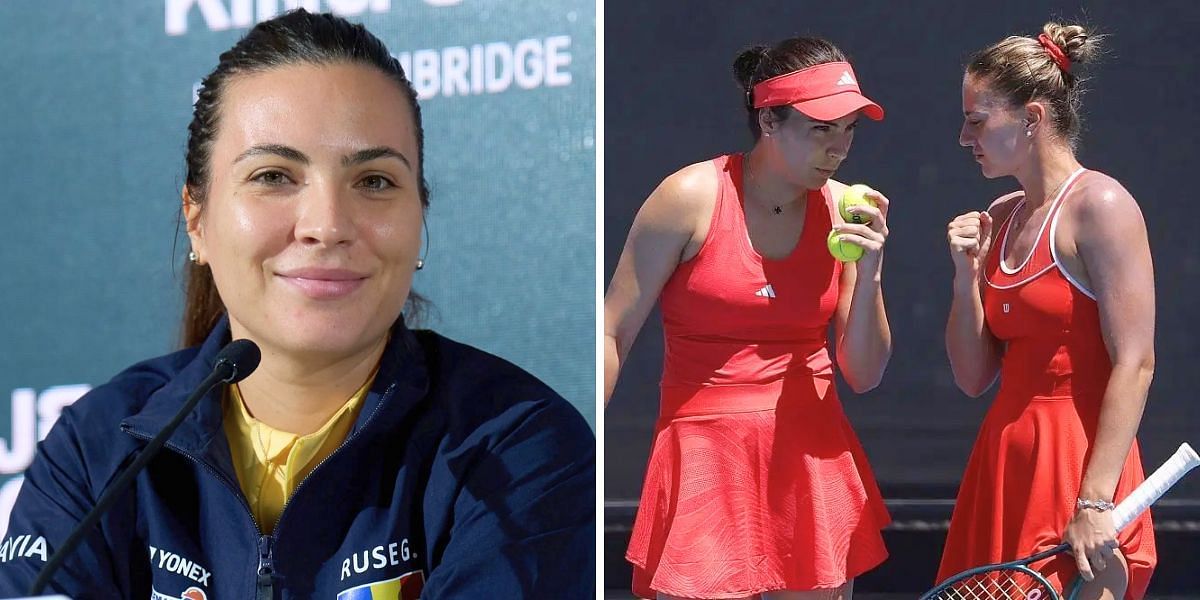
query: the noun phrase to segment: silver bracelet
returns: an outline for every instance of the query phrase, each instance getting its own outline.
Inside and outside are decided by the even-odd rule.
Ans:
[[[1082,498],[1078,498],[1076,504],[1077,510],[1094,510],[1100,512],[1105,512],[1113,510],[1115,506],[1112,502],[1104,500],[1091,500]]]

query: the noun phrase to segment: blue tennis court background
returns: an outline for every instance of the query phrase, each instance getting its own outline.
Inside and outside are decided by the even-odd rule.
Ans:
[[[840,181],[869,183],[892,200],[883,282],[895,350],[880,387],[862,396],[840,387],[841,402],[865,448],[897,524],[884,535],[893,553],[884,565],[856,583],[856,592],[919,592],[931,583],[954,496],[990,397],[968,399],[954,384],[943,342],[953,270],[945,239],[946,225],[956,214],[985,207],[991,199],[1016,188],[1014,179],[987,180],[957,139],[962,122],[960,83],[970,53],[1011,34],[1036,35],[1053,16],[1068,22],[1082,18],[1108,34],[1100,62],[1082,72],[1094,78],[1085,84],[1080,162],[1116,177],[1135,195],[1144,211],[1154,258],[1157,301],[1156,370],[1140,433],[1144,465],[1148,470],[1169,456],[1182,441],[1200,442],[1197,300],[1200,253],[1195,221],[1200,79],[1200,4],[1178,0],[1151,3],[1013,0],[1005,2],[805,2],[694,0],[685,4],[612,0],[605,3],[605,109],[604,283],[610,279],[638,206],[663,178],[686,164],[751,147],[741,93],[729,68],[739,49],[796,35],[827,36],[850,55],[864,92],[888,111],[884,122],[861,121],[849,157],[837,175]],[[657,415],[663,341],[660,314],[653,313],[633,346],[604,419],[605,584],[627,590],[629,573],[623,554],[641,489]],[[1193,558],[1200,550],[1200,476],[1192,474],[1155,508],[1161,562],[1150,591],[1200,592]]]

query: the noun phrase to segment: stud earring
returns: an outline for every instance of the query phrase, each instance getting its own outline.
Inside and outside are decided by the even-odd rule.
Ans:
[[[193,263],[198,263],[198,255],[194,252],[196,251],[190,251],[188,255],[188,260]]]
[[[416,270],[422,270],[424,265],[424,261],[420,259],[419,258],[416,264]]]
[[[1031,129],[1027,129],[1025,133],[1026,137],[1032,137],[1033,133]]]

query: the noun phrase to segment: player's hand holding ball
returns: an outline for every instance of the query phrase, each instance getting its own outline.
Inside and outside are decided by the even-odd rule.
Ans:
[[[835,223],[827,239],[827,246],[834,257],[844,262],[855,262],[865,258],[874,262],[873,266],[877,269],[879,265],[879,259],[888,234],[886,219],[889,202],[887,198],[877,191],[863,184],[855,184],[846,188],[838,200],[838,210],[844,222]]]
[[[852,212],[848,209],[857,206],[878,206],[868,195],[876,191],[864,184],[855,184],[847,187],[838,202],[838,210],[845,222],[859,224],[869,224],[872,220],[871,216],[858,212]]]

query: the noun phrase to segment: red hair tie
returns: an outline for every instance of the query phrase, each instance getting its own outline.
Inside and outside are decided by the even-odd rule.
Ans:
[[[1052,41],[1047,34],[1043,33],[1036,37],[1038,41],[1062,71],[1069,72],[1070,66],[1070,60],[1060,47]]]

